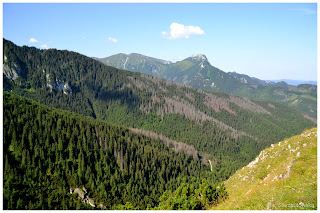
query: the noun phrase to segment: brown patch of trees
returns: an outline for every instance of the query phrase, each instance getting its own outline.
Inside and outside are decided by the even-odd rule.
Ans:
[[[199,160],[199,158],[197,150],[191,145],[186,144],[182,142],[178,142],[174,140],[172,140],[162,135],[158,135],[157,133],[145,130],[140,129],[130,128],[131,131],[135,133],[144,135],[150,138],[162,141],[165,145],[169,147],[174,149],[175,152],[183,152],[188,155],[193,157],[194,160]]]

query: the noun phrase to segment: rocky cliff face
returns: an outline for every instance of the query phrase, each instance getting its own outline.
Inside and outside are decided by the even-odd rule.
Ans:
[[[90,198],[87,194],[87,191],[85,187],[81,188],[83,189],[77,188],[76,187],[73,191],[71,187],[70,189],[70,194],[76,193],[77,195],[78,193],[78,198],[80,199],[82,203],[86,203],[93,207],[99,208],[102,209],[106,209],[106,207],[102,204],[100,203],[97,207],[94,200]]]

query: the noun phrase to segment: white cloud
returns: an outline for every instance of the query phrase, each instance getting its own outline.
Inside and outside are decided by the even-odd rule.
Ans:
[[[43,43],[40,47],[44,49],[49,49],[48,45],[44,44]]]
[[[34,38],[30,38],[29,41],[29,43],[39,43],[41,41],[38,41],[38,40]]]
[[[116,38],[108,37],[108,41],[109,41],[113,43],[117,43],[118,41]]]
[[[198,26],[185,26],[182,24],[177,23],[173,22],[170,26],[170,33],[163,31],[161,34],[167,39],[174,39],[183,38],[187,39],[190,38],[191,35],[203,35],[205,32]],[[169,34],[169,36],[167,35]]]
[[[40,45],[40,48],[45,49],[49,49],[49,46],[43,42],[38,40],[34,38],[30,38],[29,41],[29,43],[40,43],[37,45]],[[52,43],[52,41],[48,42],[51,43]]]

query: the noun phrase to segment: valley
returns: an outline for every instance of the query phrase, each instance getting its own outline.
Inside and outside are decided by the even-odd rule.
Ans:
[[[2,5],[2,78],[1,82],[2,148],[2,194],[1,207],[4,211],[39,210],[121,210],[155,211],[165,210],[317,210],[317,128],[318,24],[318,4],[314,2],[269,3],[161,2],[149,2],[137,3],[124,1],[74,2],[41,2],[33,3],[4,1]]]
[[[155,66],[154,73],[164,73],[166,80],[143,71],[143,66],[138,65],[134,69],[140,72],[133,72],[124,69],[132,68],[131,59],[123,55],[117,55],[119,62],[111,64],[120,68],[108,66],[96,60],[72,51],[51,49],[42,50],[32,47],[18,46],[4,38],[3,77],[4,81],[4,173],[5,209],[96,209],[100,204],[108,209],[167,209],[176,208],[170,202],[179,198],[183,190],[191,190],[194,196],[198,193],[208,193],[208,199],[192,200],[192,207],[179,203],[179,209],[205,209],[212,205],[216,205],[226,199],[229,192],[220,184],[250,162],[264,149],[274,143],[316,126],[314,114],[304,113],[305,102],[292,108],[284,105],[282,101],[258,100],[240,96],[229,87],[228,91],[200,88],[195,85],[207,85],[200,81],[191,81],[186,85],[186,71],[190,77],[194,71],[194,61],[201,62],[204,68],[213,69],[204,55],[195,56],[185,61],[183,73],[177,64],[151,58],[145,62]],[[316,89],[301,85],[294,89],[284,86],[285,91],[298,90],[288,94],[312,100],[310,106],[316,102]],[[84,187],[88,190],[88,196],[98,205],[94,206],[80,202],[75,193],[68,194],[69,190]],[[273,84],[253,79],[264,90],[283,91]],[[232,84],[237,86],[238,78],[220,71],[216,75],[232,78]],[[221,88],[226,83],[215,81],[210,84]],[[171,66],[178,70],[174,76],[169,77]],[[132,54],[138,62],[142,56],[138,54]],[[217,199],[210,199],[214,194]],[[297,111],[300,106],[303,110]]]
[[[4,209],[101,209],[101,207],[109,209],[123,209],[122,204],[131,203],[132,207],[145,210],[148,206],[153,207],[158,203],[158,199],[165,190],[173,190],[183,183],[187,182],[197,184],[204,178],[209,178],[211,183],[215,180],[208,175],[209,167],[199,161],[182,152],[177,153],[158,139],[153,139],[134,132],[122,126],[96,120],[90,117],[41,105],[31,100],[4,92],[4,177]],[[77,196],[84,198],[84,193],[78,189],[86,188],[89,203],[84,203]],[[76,192],[76,187],[78,192],[72,194],[68,192],[72,189]]]

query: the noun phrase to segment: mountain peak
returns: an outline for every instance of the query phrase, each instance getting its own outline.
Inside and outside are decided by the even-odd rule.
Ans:
[[[207,60],[207,57],[203,54],[196,54],[198,55],[193,55],[192,54],[191,59],[200,60]]]
[[[137,53],[130,53],[129,56],[131,56],[144,57],[148,58],[150,57]]]

